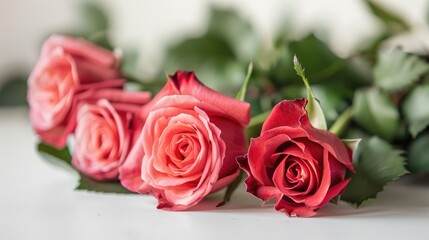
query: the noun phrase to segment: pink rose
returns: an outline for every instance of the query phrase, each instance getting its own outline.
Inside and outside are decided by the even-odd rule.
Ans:
[[[129,104],[112,105],[107,99],[102,99],[93,104],[85,103],[79,106],[77,114],[77,124],[75,132],[75,147],[73,155],[72,163],[74,167],[84,174],[97,180],[114,180],[118,178],[118,168],[128,154],[132,141],[133,134],[139,127],[138,120],[135,116],[140,108]]]
[[[353,171],[351,150],[344,145],[337,136],[327,131],[317,129],[311,126],[305,108],[307,103],[306,99],[292,101],[286,100],[276,105],[265,122],[259,137],[251,140],[247,157],[238,158],[239,166],[248,173],[248,177],[245,181],[248,192],[265,201],[272,199],[276,199],[275,209],[286,213],[286,214],[306,217],[314,215],[316,211],[336,196],[343,192],[350,179],[345,179],[346,169]]]
[[[207,194],[219,190],[232,182],[240,174],[235,158],[245,153],[247,148],[244,130],[249,121],[250,104],[226,96],[212,90],[201,84],[192,72],[176,72],[175,76],[170,76],[169,80],[166,85],[151,102],[145,106],[142,112],[142,116],[146,121],[141,133],[130,154],[120,168],[120,178],[122,185],[132,191],[142,193],[149,193],[155,196],[159,200],[158,208],[169,210],[183,210],[195,205],[203,199]]]
[[[28,102],[30,106],[30,118],[33,126],[36,132],[45,143],[61,148],[65,146],[67,136],[74,130],[77,99],[86,100],[83,98],[78,98],[79,93],[91,89],[120,88],[124,85],[124,80],[117,79],[121,76],[118,69],[118,59],[109,51],[91,44],[82,40],[61,36],[52,36],[43,44],[41,55],[29,78],[28,85]]]

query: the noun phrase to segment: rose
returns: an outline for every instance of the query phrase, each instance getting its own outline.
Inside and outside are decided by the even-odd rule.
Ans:
[[[30,106],[30,118],[33,126],[36,132],[44,142],[59,148],[65,147],[67,135],[74,130],[77,99],[86,100],[82,97],[78,97],[79,93],[89,90],[108,88],[119,88],[123,86],[124,80],[117,79],[120,75],[118,68],[118,59],[109,51],[91,44],[85,41],[62,36],[52,36],[44,42],[40,57],[29,78],[28,85],[28,102]]]
[[[149,193],[159,199],[158,208],[169,210],[183,210],[195,205],[207,195],[228,185],[239,175],[239,169],[235,159],[247,151],[244,129],[249,121],[250,107],[248,103],[231,98],[214,91],[201,84],[192,72],[176,72],[175,76],[170,76],[166,85],[149,104],[144,107],[142,114],[146,121],[141,133],[131,152],[120,169],[120,178],[122,185],[132,191],[142,193]]]
[[[305,109],[306,99],[290,101],[285,100],[275,106],[263,126],[260,137],[251,140],[247,157],[238,158],[239,165],[249,175],[245,181],[248,192],[263,200],[276,199],[275,210],[284,211],[287,215],[305,216],[311,216],[334,197],[342,193],[350,179],[345,179],[346,169],[353,171],[351,152],[335,135],[327,131],[317,129],[311,126]]]
[[[75,134],[75,148],[73,154],[72,163],[74,167],[84,174],[97,180],[115,180],[118,176],[118,169],[120,165],[124,160],[128,153],[132,142],[133,132],[138,129],[138,119],[134,117],[136,112],[132,110],[135,106],[128,104],[112,105],[107,99],[102,99],[93,104],[85,103],[79,106],[77,113],[77,124]]]

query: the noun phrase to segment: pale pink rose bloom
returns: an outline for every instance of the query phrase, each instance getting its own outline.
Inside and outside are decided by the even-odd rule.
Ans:
[[[116,180],[118,177],[118,168],[128,154],[134,139],[134,131],[141,131],[142,121],[136,117],[141,107],[141,106],[125,103],[117,104],[111,103],[105,99],[101,99],[93,104],[87,103],[81,104],[77,112],[77,124],[75,132],[75,146],[72,161],[73,166],[85,175],[100,181],[111,180]]]
[[[244,154],[247,150],[246,140],[244,130],[249,121],[250,107],[248,103],[231,98],[209,89],[198,81],[192,72],[178,72],[170,78],[165,87],[143,108],[142,116],[146,121],[141,133],[129,155],[120,169],[120,178],[122,185],[132,191],[142,193],[149,193],[155,196],[159,200],[158,208],[169,210],[182,210],[190,208],[198,203],[208,194],[226,187],[238,176],[239,170],[235,158]]]
[[[55,35],[47,39],[43,45],[41,55],[28,80],[28,95],[27,97],[30,108],[30,116],[31,122],[36,132],[45,143],[61,148],[65,146],[67,136],[74,130],[77,99],[84,101],[84,97],[76,98],[79,94],[86,90],[107,89],[122,88],[125,82],[120,76],[118,68],[118,58],[111,52],[79,39]]]

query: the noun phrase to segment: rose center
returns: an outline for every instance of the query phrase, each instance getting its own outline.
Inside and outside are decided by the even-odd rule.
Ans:
[[[111,127],[107,121],[101,116],[97,114],[93,114],[86,123],[88,123],[83,131],[87,131],[89,133],[84,135],[88,138],[85,147],[87,150],[87,156],[96,159],[100,162],[104,161],[108,161],[117,159],[118,149],[118,145],[115,139],[117,139],[117,133],[115,129]]]
[[[192,146],[187,138],[182,138],[177,142],[176,155],[179,159],[185,159],[189,156],[192,151]]]
[[[307,175],[303,168],[298,162],[294,161],[293,161],[287,166],[286,167],[285,172],[285,176],[289,183],[296,184],[300,182],[304,182],[306,178],[306,174]]]
[[[61,66],[53,66],[45,69],[40,76],[38,80],[40,82],[36,85],[40,88],[38,90],[39,94],[38,95],[39,99],[49,106],[55,106],[65,95],[69,94],[73,86],[71,77],[70,72],[70,67],[59,65]]]

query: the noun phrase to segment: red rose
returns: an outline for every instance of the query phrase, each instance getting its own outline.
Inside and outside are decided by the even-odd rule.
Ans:
[[[248,103],[231,98],[214,91],[201,84],[192,72],[179,72],[170,77],[167,84],[143,110],[142,117],[146,120],[140,136],[124,163],[120,168],[120,178],[122,185],[132,191],[142,193],[149,193],[158,198],[159,203],[158,208],[169,210],[184,210],[198,203],[208,194],[224,187],[231,183],[240,173],[235,158],[245,153],[247,149],[244,129],[249,121],[250,107]]]
[[[84,96],[78,97],[79,93],[87,90],[121,88],[124,84],[124,80],[118,79],[120,75],[118,67],[118,59],[112,52],[79,39],[55,35],[46,40],[43,46],[40,57],[29,78],[28,83],[28,101],[30,108],[30,116],[31,122],[36,132],[45,143],[61,148],[65,146],[67,137],[74,130],[77,101],[77,99],[86,100]]]
[[[344,145],[338,137],[327,131],[317,129],[311,126],[305,107],[307,103],[306,99],[292,101],[288,100],[283,101],[275,106],[263,126],[261,134],[258,138],[252,139],[247,156],[238,159],[241,168],[246,171],[248,177],[245,181],[248,192],[265,201],[271,199],[276,199],[275,210],[283,211],[287,214],[306,217],[314,215],[316,211],[336,196],[343,192],[350,179],[345,179],[346,169],[353,171],[351,150]]]

